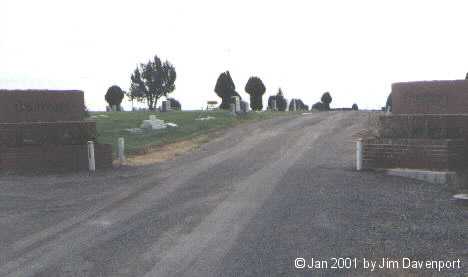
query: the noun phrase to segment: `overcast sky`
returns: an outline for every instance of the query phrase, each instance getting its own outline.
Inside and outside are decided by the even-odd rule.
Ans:
[[[392,82],[401,81],[445,79],[463,79],[468,69],[468,1],[397,0],[385,1],[372,0],[276,1],[222,1],[184,0],[149,1],[137,0],[128,1],[0,0],[0,88],[25,88],[80,89],[85,91],[86,103],[91,110],[105,110],[104,95],[108,87],[115,84],[127,90],[130,84],[130,75],[138,63],[147,61],[156,54],[174,64],[178,75],[173,96],[181,101],[184,109],[197,109],[205,106],[207,100],[219,100],[213,90],[218,75],[225,70],[230,70],[238,92],[248,100],[244,87],[249,76],[259,76],[268,88],[263,102],[281,86],[287,98],[300,98],[309,106],[317,101],[323,92],[330,91],[333,98],[332,107],[349,107],[355,102],[362,108],[378,108],[384,104]]]

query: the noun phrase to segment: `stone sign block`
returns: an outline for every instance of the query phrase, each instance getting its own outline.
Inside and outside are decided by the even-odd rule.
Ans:
[[[392,85],[392,91],[391,95],[392,101],[392,114],[468,114],[468,80],[453,80],[451,81],[428,81],[414,82],[396,83]]]
[[[77,121],[84,120],[84,92],[77,90],[62,91],[48,90],[0,90],[0,123],[35,122]]]

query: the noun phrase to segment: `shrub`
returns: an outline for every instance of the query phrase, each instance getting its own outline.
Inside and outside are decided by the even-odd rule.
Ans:
[[[235,86],[233,81],[228,70],[225,72],[221,73],[217,80],[214,91],[215,91],[218,96],[222,99],[222,101],[219,107],[221,109],[226,109],[226,110],[230,108],[231,99],[233,96],[237,96],[241,98],[239,94],[235,91]]]
[[[352,110],[357,110],[355,111],[359,110],[358,106],[355,102],[352,106]]]
[[[305,105],[301,99],[291,99],[289,106],[289,110],[291,111],[293,107],[293,101],[297,102],[296,103],[296,110],[299,111],[306,111],[310,108],[306,105]]]
[[[385,108],[385,110],[390,111],[392,111],[392,102],[391,93],[390,93],[387,98]]]
[[[179,101],[173,98],[168,98],[167,100],[169,101],[171,109],[174,110],[179,110],[180,112],[181,108],[181,105]]]
[[[323,105],[323,110],[330,110],[330,103],[332,102],[332,98],[329,92],[326,92],[322,95],[321,100],[321,101]]]
[[[277,100],[276,99],[276,96],[273,95],[269,97],[268,100],[268,108],[269,110],[273,110],[274,106],[273,108],[273,101]]]
[[[277,109],[280,111],[286,111],[287,105],[287,101],[284,97],[281,89],[280,87],[276,96],[276,101]]]
[[[117,106],[117,111],[120,111],[120,105],[123,99],[125,94],[119,86],[114,85],[108,88],[106,95],[105,93],[105,99],[107,103],[108,103],[110,107],[115,106],[113,105]]]
[[[261,79],[257,77],[250,77],[246,84],[245,88],[246,94],[247,92],[250,96],[250,106],[252,110],[256,110],[258,111],[263,109],[262,97],[266,90],[266,89]]]
[[[312,110],[324,111],[325,109],[324,104],[322,102],[318,102],[316,103],[312,106]]]

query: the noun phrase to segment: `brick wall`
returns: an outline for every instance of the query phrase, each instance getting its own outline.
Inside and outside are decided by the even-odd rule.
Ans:
[[[5,147],[0,148],[0,170],[10,172],[32,172],[36,173],[47,172],[59,172],[72,171],[87,170],[88,166],[87,145],[43,145],[41,146]],[[95,150],[96,168],[103,169],[112,167],[112,150],[111,145],[105,144],[95,144]]]
[[[97,136],[96,123],[89,121],[76,121],[74,122],[35,122],[13,123],[0,123],[0,146],[4,146],[13,147],[25,145],[38,145],[49,144],[74,145],[85,144],[89,141],[95,141]]]
[[[397,115],[379,116],[379,133],[381,137],[388,138],[414,138],[437,139],[466,139],[468,142],[468,115],[437,115],[420,114],[416,115]]]
[[[467,164],[465,143],[464,139],[377,139],[364,141],[363,146],[363,168],[407,168],[418,169],[441,170],[457,170],[466,168]]]

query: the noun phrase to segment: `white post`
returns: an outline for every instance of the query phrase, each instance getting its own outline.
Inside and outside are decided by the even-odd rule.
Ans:
[[[356,170],[358,171],[362,170],[363,156],[363,152],[362,139],[358,139],[356,143]]]
[[[88,155],[89,169],[90,173],[95,171],[95,163],[94,146],[94,142],[92,141],[88,141]]]
[[[120,162],[121,166],[125,161],[125,156],[124,152],[125,148],[124,138],[123,137],[119,137],[118,140],[118,158]]]

